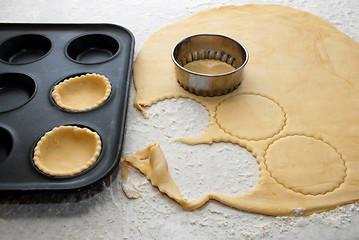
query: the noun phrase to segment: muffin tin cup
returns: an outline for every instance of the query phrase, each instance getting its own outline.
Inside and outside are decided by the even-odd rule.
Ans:
[[[22,35],[15,36],[8,39],[0,44],[0,60],[6,63],[13,64],[25,64],[33,62],[39,60],[47,55],[50,51],[52,45],[50,40],[46,37],[42,35],[38,34],[20,34]]]
[[[65,53],[68,58],[73,61],[77,63],[84,64],[96,64],[105,62],[110,60],[116,56],[119,51],[120,47],[119,43],[112,37],[108,35],[104,34],[87,34],[82,36],[72,39],[67,45],[65,49]]]
[[[12,149],[13,145],[13,139],[11,133],[4,128],[0,127],[0,166],[8,157]]]
[[[52,98],[58,107],[71,111],[78,112],[90,110],[100,107],[103,103],[107,101],[112,91],[112,86],[110,82],[106,76],[90,73],[86,73],[88,74],[83,74],[73,77],[68,78],[59,82],[52,90],[51,98]]]
[[[10,111],[20,107],[30,101],[35,94],[37,88],[35,80],[29,76],[25,74],[19,73],[1,73],[0,76],[0,113]]]
[[[90,185],[109,175],[117,167],[120,157],[124,133],[126,113],[134,47],[134,37],[130,31],[120,26],[109,24],[18,24],[2,23],[0,29],[0,101],[5,103],[0,105],[0,191],[33,190],[66,190],[82,188]],[[40,138],[48,131],[56,127],[69,125],[85,127],[96,132],[101,137],[102,150],[96,162],[86,170],[68,177],[56,177],[45,174],[38,170],[33,161],[34,149]],[[80,76],[88,73],[94,73],[108,77],[112,87],[111,93],[105,102],[95,108],[84,111],[71,111],[63,109],[56,105],[51,96],[54,86],[65,79],[74,76]]]
[[[51,179],[63,180],[75,178],[88,173],[100,163],[102,158],[103,158],[104,152],[106,152],[106,146],[104,146],[101,142],[101,151],[96,161],[89,167],[83,171],[79,173],[73,175],[65,176],[56,176],[50,175],[40,170],[36,165],[33,160],[34,155],[34,151],[30,151],[30,158],[29,156],[30,163],[34,169],[36,171],[40,174],[47,177]],[[63,126],[73,126],[82,128],[86,128],[92,131],[97,133],[98,132],[94,129],[87,126],[81,125],[69,124]],[[49,129],[49,130],[43,133],[42,136],[37,139],[34,143],[32,147],[32,149],[36,149],[35,148],[43,136],[47,133],[54,129]],[[99,137],[102,139],[102,136]]]
[[[62,82],[66,80],[74,77],[81,76],[88,74],[87,72],[80,72],[82,73],[73,74],[60,79],[61,80],[56,81],[52,86],[48,96],[49,97],[49,101],[54,105],[54,107],[62,111],[72,113],[76,113],[85,112],[94,111],[99,108],[100,108],[109,101],[111,101],[112,96],[113,92],[113,88],[111,91],[109,95],[106,100],[99,105],[89,109],[84,110],[80,110],[76,111],[64,108],[63,108],[56,103],[52,95],[53,92],[55,87],[56,86]],[[112,83],[111,84],[112,86]]]

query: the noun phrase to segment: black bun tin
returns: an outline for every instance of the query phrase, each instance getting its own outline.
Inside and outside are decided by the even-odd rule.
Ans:
[[[65,190],[81,188],[92,184],[105,177],[117,167],[121,154],[123,140],[134,48],[134,37],[130,31],[118,25],[106,24],[22,24],[0,23],[0,191],[25,190]],[[76,175],[68,177],[54,177],[46,175],[37,169],[32,160],[34,148],[41,137],[50,130],[61,125],[69,125],[85,127],[97,132],[101,136],[102,146],[102,151],[96,163],[85,171]],[[91,110],[74,112],[60,108],[52,99],[51,93],[55,85],[69,77],[82,75],[88,73],[95,73],[107,76],[112,86],[112,91],[108,99],[101,105]]]

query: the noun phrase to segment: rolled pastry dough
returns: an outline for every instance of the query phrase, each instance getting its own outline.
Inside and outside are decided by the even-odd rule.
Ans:
[[[209,113],[211,122],[206,131],[199,138],[183,138],[177,140],[189,144],[220,142],[232,142],[248,149],[257,159],[260,171],[260,178],[257,186],[251,192],[238,196],[227,196],[215,193],[207,194],[197,201],[189,202],[183,198],[168,172],[164,158],[158,145],[152,145],[136,154],[126,156],[124,162],[124,174],[128,165],[138,168],[163,192],[187,209],[193,209],[201,206],[211,199],[241,210],[270,215],[299,215],[332,209],[340,205],[358,201],[359,195],[359,44],[336,29],[329,23],[307,12],[279,5],[258,5],[251,4],[240,6],[228,6],[207,10],[185,19],[167,26],[155,33],[146,41],[137,58],[134,69],[134,79],[137,92],[134,105],[146,115],[145,108],[163,99],[183,97],[195,100],[205,106]],[[171,51],[176,43],[187,36],[202,33],[214,33],[226,35],[239,41],[247,47],[250,57],[244,72],[244,79],[238,89],[228,95],[210,98],[193,95],[180,87],[175,78],[174,68],[171,59]]]

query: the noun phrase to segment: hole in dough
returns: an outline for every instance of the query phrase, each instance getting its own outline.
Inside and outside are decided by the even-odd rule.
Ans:
[[[229,195],[240,195],[249,192],[257,185],[259,177],[259,170],[256,158],[246,149],[234,144],[221,142],[223,143],[214,143],[210,145],[203,144],[191,146],[179,143],[172,144],[169,146],[161,146],[165,155],[168,162],[169,172],[176,183],[184,198],[192,200],[201,198],[205,193],[214,192]],[[166,156],[169,152],[177,152],[177,155]]]
[[[137,114],[129,114],[126,129],[126,140],[124,148],[130,153],[135,152],[153,142],[159,142],[168,162],[169,171],[174,180],[186,198],[195,199],[202,197],[204,193],[213,192],[217,192],[230,195],[236,195],[245,193],[251,190],[258,183],[259,175],[259,170],[256,158],[246,149],[231,143],[214,143],[210,145],[203,144],[199,145],[188,145],[172,141],[179,137],[197,137],[201,135],[208,126],[209,118],[207,110],[200,104],[195,101],[188,99],[180,98],[174,99],[164,100],[153,105],[147,109],[148,113],[148,119],[144,119],[140,113],[135,109],[130,109],[130,111],[136,111]],[[138,179],[137,174],[131,173],[131,180],[135,190],[143,187],[143,179]],[[176,155],[166,156],[171,152],[177,153]]]
[[[188,99],[181,98],[177,99],[167,99],[152,105],[150,108],[146,109],[148,113],[148,118],[144,119],[135,108],[128,111],[136,111],[137,114],[128,114],[128,119],[126,127],[126,149],[130,149],[129,153],[145,147],[151,143],[155,142],[159,142],[161,146],[165,146],[168,142],[172,142],[174,139],[182,137],[198,137],[204,132],[208,125],[209,121],[209,116],[205,107],[195,101]]]

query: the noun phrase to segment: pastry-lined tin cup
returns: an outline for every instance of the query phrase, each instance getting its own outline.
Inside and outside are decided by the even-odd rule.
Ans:
[[[248,53],[245,47],[239,42],[226,36],[215,34],[199,34],[190,36],[180,41],[174,48],[172,52],[172,59],[175,65],[175,71],[177,80],[182,87],[192,93],[197,95],[213,97],[226,94],[236,89],[240,84],[243,78],[243,69],[248,61]],[[226,63],[234,67],[234,70],[230,72],[221,74],[206,74],[194,72],[189,70],[184,67],[187,63],[202,59],[215,59]]]
[[[134,35],[124,27],[110,24],[36,24],[0,23],[0,191],[44,191],[81,189],[109,176],[118,167],[124,136],[124,127],[126,115],[134,46]],[[61,108],[51,96],[55,87],[67,79],[88,73],[96,73],[106,77],[109,83],[98,86],[89,82],[87,77],[82,83],[66,85],[66,95],[62,87],[61,98],[70,97],[76,104],[69,104],[70,108]],[[62,126],[69,126],[87,129],[97,134],[101,141],[95,148],[93,137],[89,134],[81,135],[75,130],[71,133],[57,132],[49,137],[50,129]],[[91,98],[88,94],[98,96],[99,103],[94,100],[95,105],[83,103]],[[89,109],[71,109],[80,102]],[[45,143],[39,140],[46,135]]]

